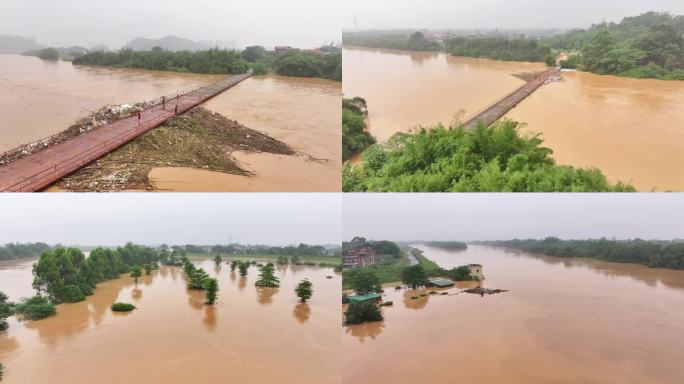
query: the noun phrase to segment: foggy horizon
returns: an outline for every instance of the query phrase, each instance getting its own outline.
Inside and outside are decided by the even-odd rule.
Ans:
[[[657,0],[646,2],[642,0],[602,1],[578,0],[563,7],[558,3],[551,3],[539,0],[518,0],[514,2],[503,0],[485,0],[477,2],[455,2],[447,0],[433,0],[423,3],[417,3],[406,0],[382,0],[371,2],[351,0],[345,3],[343,23],[343,31],[364,30],[421,29],[502,29],[515,30],[546,29],[584,29],[601,22],[619,22],[625,17],[635,16],[650,11],[684,14],[684,2],[677,0]]]
[[[45,242],[51,244],[90,246],[120,246],[129,241],[143,245],[178,244],[210,245],[235,243],[281,246],[303,243],[314,245],[341,244],[341,197],[329,194],[261,193],[199,194],[164,194],[162,199],[158,194],[77,194],[16,194],[0,199],[0,211],[3,219],[0,223],[0,244],[11,243]]]
[[[280,45],[287,45],[299,48],[314,48],[326,43],[341,41],[341,21],[336,3],[324,4],[314,0],[305,0],[289,4],[284,4],[275,0],[257,0],[249,2],[198,0],[190,3],[178,0],[135,2],[133,7],[124,2],[109,2],[78,0],[7,0],[0,2],[0,34],[21,36],[31,38],[45,46],[64,47],[77,45],[89,48],[103,43],[110,49],[118,49],[128,42],[139,37],[155,39],[170,35],[207,43],[214,41],[234,42],[237,49],[252,45],[260,45],[270,48]]]
[[[478,241],[524,239],[541,239],[552,236],[564,239],[595,239],[603,237],[623,240],[640,238],[646,240],[667,240],[684,239],[684,201],[673,194],[639,194],[636,200],[633,195],[609,194],[494,194],[487,193],[467,194],[443,194],[417,193],[406,195],[365,193],[362,197],[346,194],[343,198],[343,240],[348,241],[357,235],[372,240],[387,240],[401,242],[424,241]]]

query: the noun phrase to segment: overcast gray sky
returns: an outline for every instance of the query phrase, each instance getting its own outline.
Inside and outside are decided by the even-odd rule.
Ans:
[[[618,21],[627,16],[634,16],[647,11],[669,11],[675,14],[684,14],[684,1],[680,0],[574,0],[565,2],[542,0],[426,0],[422,1],[408,0],[345,0],[343,10],[344,14],[343,25],[344,29],[354,29],[354,15],[359,29],[422,28],[446,28],[457,29],[490,28],[532,29],[537,28],[564,28],[585,27],[603,20],[610,21]]]
[[[235,40],[239,47],[256,44],[268,46],[285,45],[307,48],[318,46],[325,41],[341,41],[341,17],[339,11],[342,2],[335,0],[301,0],[293,1],[271,0],[57,0],[0,0],[0,34],[10,34],[34,37],[41,43],[54,46],[79,45],[91,46],[103,43],[112,48],[118,48],[128,41],[138,37],[158,38],[167,35],[175,35],[192,39],[225,40]]]
[[[396,194],[345,194],[343,198],[344,241],[356,236],[379,240],[385,239],[398,241],[425,240],[500,240],[518,238],[541,238],[549,236],[571,239],[606,237],[656,239],[667,239],[684,238],[684,195],[644,193],[638,194],[463,194]]]
[[[127,193],[103,194],[48,194],[1,194],[0,199],[0,243],[44,241],[51,244],[104,245],[118,245],[130,241],[142,244],[226,244],[231,241],[240,243],[282,245],[304,242],[310,244],[339,244],[341,240],[341,198],[340,194],[274,193],[169,194],[155,193],[149,194]]]

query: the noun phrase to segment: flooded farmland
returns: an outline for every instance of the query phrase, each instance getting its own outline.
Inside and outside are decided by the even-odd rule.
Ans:
[[[484,287],[511,291],[485,297],[458,292],[471,282],[446,291],[455,295],[430,295],[419,297],[427,290],[397,290],[387,287],[383,300],[395,302],[393,306],[383,308],[385,321],[344,327],[342,370],[347,383],[372,383],[383,382],[404,383],[458,380],[485,383],[679,383],[684,375],[684,352],[684,271],[653,269],[637,265],[612,263],[586,259],[568,259],[542,256],[471,244],[466,251],[459,252],[421,246],[425,256],[446,268],[472,263],[482,264],[485,277]],[[389,366],[393,369],[378,369]]]
[[[20,322],[11,317],[9,331],[0,334],[0,360],[6,368],[3,383],[73,383],[78,382],[121,383],[179,382],[194,383],[233,382],[340,383],[339,291],[341,278],[328,268],[289,265],[276,267],[282,285],[276,289],[257,289],[254,284],[258,271],[252,266],[246,279],[232,272],[227,264],[217,267],[209,260],[194,262],[219,279],[218,303],[213,307],[204,305],[204,292],[187,290],[183,270],[175,267],[164,267],[140,279],[137,285],[127,276],[99,284],[94,295],[79,303],[58,305],[56,316],[37,321]],[[6,292],[12,300],[31,295],[31,265],[34,260],[0,263],[0,291]],[[293,291],[295,284],[305,277],[312,281],[315,293],[308,304],[299,304]],[[128,314],[115,314],[110,309],[111,304],[118,301],[134,303],[138,309]]]

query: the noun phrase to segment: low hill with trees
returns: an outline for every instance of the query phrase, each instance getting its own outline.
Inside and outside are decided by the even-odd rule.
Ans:
[[[429,39],[420,31],[411,32],[401,31],[365,31],[363,32],[347,32],[343,33],[343,44],[350,46],[404,50],[415,51],[440,51],[444,49],[440,42]]]

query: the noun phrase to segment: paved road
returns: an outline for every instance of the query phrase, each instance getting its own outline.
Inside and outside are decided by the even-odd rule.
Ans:
[[[420,263],[418,259],[413,255],[413,249],[411,248],[407,254],[408,258],[409,265],[416,265]]]

